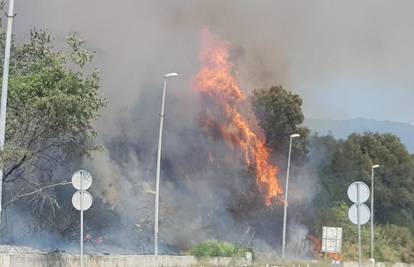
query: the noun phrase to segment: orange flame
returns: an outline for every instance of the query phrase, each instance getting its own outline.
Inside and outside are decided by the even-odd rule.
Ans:
[[[249,106],[249,103],[237,80],[233,75],[233,65],[229,57],[229,53],[231,46],[228,42],[221,40],[206,29],[203,30],[202,47],[200,55],[201,68],[196,77],[195,88],[200,92],[203,97],[202,110],[202,127],[210,136],[218,136],[224,139],[234,147],[242,151],[246,164],[250,167],[254,167],[256,174],[256,182],[260,190],[265,196],[265,201],[266,205],[271,206],[274,198],[284,193],[277,178],[278,168],[270,163],[270,153],[265,144],[265,139],[263,135],[263,131],[258,125],[255,117]],[[244,115],[240,112],[241,108],[248,116]]]
[[[310,234],[308,235],[308,239],[312,242],[314,251],[314,256],[319,257],[321,257],[323,253],[321,252],[322,246],[322,241],[318,238],[317,237]],[[337,261],[342,261],[342,254],[340,253],[326,253],[326,256],[332,260]]]
[[[312,243],[313,247],[314,256],[320,256],[320,252],[322,247],[322,243],[320,239],[310,234],[309,233],[308,238]]]

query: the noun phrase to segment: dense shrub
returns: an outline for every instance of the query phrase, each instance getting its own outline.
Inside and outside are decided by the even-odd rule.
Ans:
[[[238,257],[236,256],[242,257],[246,254],[244,253],[251,250],[245,247],[237,246],[227,242],[215,240],[208,240],[201,243],[194,247],[190,250],[190,254],[199,257]]]
[[[375,257],[377,261],[388,262],[405,262],[410,263],[414,261],[414,238],[412,233],[408,227],[389,224],[384,225],[376,225],[375,230]],[[352,224],[348,218],[348,205],[344,203],[341,203],[336,206],[325,210],[322,210],[319,217],[320,221],[318,224],[321,230],[323,224],[324,225],[343,227],[343,240],[342,253],[344,260],[355,260],[358,258],[357,235],[357,226]],[[362,235],[363,253],[365,258],[370,257],[370,227],[368,223],[362,227]]]

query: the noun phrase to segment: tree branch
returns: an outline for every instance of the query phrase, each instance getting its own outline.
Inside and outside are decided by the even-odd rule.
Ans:
[[[12,166],[4,176],[4,182],[8,182],[7,179],[8,175],[9,176],[24,163],[27,158],[27,155],[24,155],[20,160],[20,161]]]
[[[45,190],[56,187],[61,186],[62,186],[72,183],[68,181],[64,181],[62,182],[45,186],[37,189],[33,191],[21,194],[15,196],[3,206],[6,208],[13,203],[21,199],[22,198],[33,195],[42,191]]]

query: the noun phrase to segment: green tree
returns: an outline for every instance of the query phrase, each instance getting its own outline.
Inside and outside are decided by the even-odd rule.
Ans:
[[[414,217],[414,160],[397,137],[390,134],[366,133],[364,134],[352,134],[348,139],[339,141],[336,145],[333,153],[321,169],[320,177],[322,188],[320,196],[325,198],[321,203],[337,203],[343,201],[347,201],[347,194],[346,192],[348,185],[357,180],[363,181],[370,185],[371,179],[371,166],[378,163],[382,167],[376,170],[375,181],[375,216],[378,223],[388,223],[413,227]]]
[[[10,69],[9,92],[6,131],[6,145],[1,160],[5,167],[4,178],[5,206],[11,204],[25,196],[30,197],[32,205],[31,209],[36,218],[41,218],[46,212],[50,218],[60,206],[54,185],[64,185],[65,177],[56,177],[56,170],[60,175],[63,168],[68,167],[68,163],[78,159],[99,148],[92,142],[97,134],[92,124],[99,114],[100,110],[105,106],[106,100],[98,94],[99,84],[99,75],[97,71],[88,72],[85,67],[93,59],[93,55],[84,46],[84,42],[72,33],[67,41],[70,51],[66,53],[53,48],[51,35],[42,31],[33,31],[29,42],[21,45],[13,45]],[[0,51],[3,55],[4,45]]]
[[[301,137],[299,141],[294,142],[293,155],[297,161],[305,162],[304,161],[308,152],[307,148],[308,142],[309,129],[301,126],[304,120],[304,115],[302,109],[302,100],[299,95],[294,94],[279,86],[274,86],[267,89],[258,89],[254,90],[251,96],[251,102],[255,113],[258,118],[260,126],[264,129],[264,131],[268,145],[278,154],[286,155],[289,143],[289,136],[294,133],[300,133]]]

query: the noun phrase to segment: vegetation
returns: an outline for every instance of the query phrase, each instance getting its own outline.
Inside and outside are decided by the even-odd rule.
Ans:
[[[99,75],[97,71],[87,72],[86,65],[93,59],[93,55],[84,46],[84,42],[73,34],[68,38],[67,43],[69,47],[68,53],[54,49],[52,45],[52,38],[48,33],[40,31],[32,31],[29,43],[13,46],[10,68],[9,93],[6,132],[6,146],[4,152],[1,156],[1,163],[5,165],[4,183],[6,195],[4,199],[5,207],[25,197],[30,199],[30,211],[34,219],[34,229],[64,227],[58,223],[63,219],[59,211],[61,207],[56,191],[58,186],[64,185],[68,177],[61,177],[62,170],[69,167],[69,163],[99,148],[93,141],[96,135],[92,122],[96,119],[100,111],[106,105],[106,100],[98,94],[99,84]],[[4,44],[1,45],[0,53],[3,54]],[[63,220],[65,226],[72,221]],[[64,212],[68,217],[72,212]]]
[[[302,140],[295,149],[294,154],[299,153],[301,159],[318,172],[320,188],[312,207],[320,207],[306,223],[314,236],[321,236],[322,226],[334,226],[343,227],[344,233],[343,253],[344,259],[357,259],[357,227],[350,222],[347,214],[350,203],[346,191],[349,185],[357,179],[371,185],[371,165],[378,164],[382,166],[375,173],[375,197],[376,239],[375,254],[378,261],[398,262],[414,262],[414,243],[413,239],[414,223],[414,156],[410,155],[398,137],[393,135],[367,132],[363,134],[353,134],[344,140],[336,140],[332,135],[320,136],[316,135],[309,137],[307,129],[300,126],[304,119],[303,113],[301,109],[302,101],[299,96],[293,94],[279,86],[254,91],[251,100],[257,116],[275,153],[286,154],[288,138],[291,133],[298,132],[302,134]],[[370,233],[369,226],[365,226],[363,232],[363,243],[369,244]],[[306,161],[306,155],[308,151],[307,143],[312,154],[312,161]],[[365,256],[369,257],[370,246],[366,245],[364,249]]]
[[[375,238],[375,247],[374,251],[377,261],[394,262],[413,262],[414,258],[414,237],[410,229],[404,226],[400,226],[389,224],[376,225]],[[348,218],[348,205],[342,202],[336,206],[325,210],[321,210],[318,225],[326,225],[339,227],[343,227],[343,258],[350,260],[356,260],[358,251],[357,248],[357,227],[350,222]],[[367,259],[370,255],[370,228],[368,223],[366,226],[363,226],[362,231],[363,253]]]
[[[33,220],[31,231],[50,230],[66,238],[73,234],[77,219],[70,205],[64,206],[59,198],[66,194],[57,187],[68,184],[61,175],[70,168],[69,162],[73,162],[99,148],[93,141],[97,134],[92,124],[107,101],[99,95],[99,75],[97,71],[89,72],[87,67],[94,57],[84,46],[84,42],[72,34],[67,41],[69,48],[68,52],[56,50],[48,33],[34,30],[28,43],[13,46],[9,87],[9,98],[7,118],[6,147],[1,156],[1,164],[5,166],[4,185],[4,200],[6,208],[26,197],[31,201],[18,207],[31,213]],[[278,85],[267,89],[254,90],[251,97],[252,106],[275,157],[284,162],[290,134],[301,133],[300,141],[294,143],[294,161],[296,166],[308,163],[308,153],[311,149],[317,157],[312,163],[317,170],[320,181],[320,189],[313,206],[321,207],[307,223],[314,235],[320,236],[322,225],[344,227],[343,255],[345,259],[355,259],[357,254],[356,243],[356,227],[350,223],[347,214],[349,203],[346,193],[347,186],[357,179],[370,184],[371,165],[380,164],[381,168],[377,169],[375,179],[376,183],[375,190],[376,245],[375,250],[377,260],[393,262],[399,261],[414,262],[414,158],[395,135],[374,133],[353,134],[344,140],[337,140],[331,136],[309,136],[309,130],[301,125],[304,119],[301,98]],[[243,256],[250,249],[222,241],[208,240],[191,249],[190,253],[198,257],[230,257]],[[250,197],[240,198],[232,208],[234,214],[252,219],[260,211]],[[267,231],[261,233],[259,228],[268,229],[280,216],[275,219],[260,222],[257,233],[266,239]],[[363,243],[369,244],[369,227],[363,227]],[[0,40],[0,54],[4,48],[4,43]],[[369,246],[365,246],[364,252],[367,257]],[[98,220],[99,216],[90,216]]]
[[[319,222],[315,224],[319,229],[324,225],[332,225],[344,228],[344,258],[355,259],[357,255],[356,241],[358,236],[356,226],[350,223],[347,215],[349,203],[346,192],[348,185],[357,180],[361,180],[370,185],[371,179],[371,165],[380,164],[381,168],[377,169],[375,175],[375,216],[376,220],[375,253],[377,260],[392,262],[412,262],[414,258],[413,224],[414,194],[414,160],[397,137],[390,134],[366,133],[364,134],[352,134],[345,140],[340,140],[333,143],[328,141],[330,137],[324,137],[324,140],[318,140],[319,145],[325,144],[325,149],[327,156],[320,164],[320,173],[321,191],[316,200],[318,206],[324,207],[319,211],[318,218]],[[365,226],[363,233],[363,243],[369,244],[370,237],[369,226]],[[364,248],[364,253],[368,258],[370,248],[367,244]]]
[[[296,162],[303,162],[306,158],[308,151],[307,147],[308,141],[309,129],[300,126],[304,120],[304,115],[302,109],[302,100],[299,95],[293,94],[280,86],[274,86],[268,89],[254,90],[251,96],[251,102],[255,113],[259,120],[261,126],[264,130],[267,142],[276,154],[281,153],[284,155],[288,148],[289,142],[289,136],[294,133],[299,133],[301,135],[300,141],[294,143],[293,152]]]
[[[207,240],[194,247],[190,250],[190,254],[197,257],[244,257],[246,252],[252,250],[245,247],[236,246],[230,243],[222,241],[214,240]]]
[[[378,163],[382,167],[376,170],[375,177],[376,212],[375,216],[378,223],[387,224],[387,223],[406,226],[413,227],[414,217],[414,170],[414,158],[408,152],[398,138],[390,134],[368,133],[364,134],[353,134],[345,140],[339,141],[332,147],[333,151],[330,157],[326,159],[326,165],[320,171],[320,179],[323,186],[321,196],[325,199],[319,203],[336,203],[347,200],[346,190],[349,184],[356,180],[360,180],[370,185],[371,179],[371,166]]]

